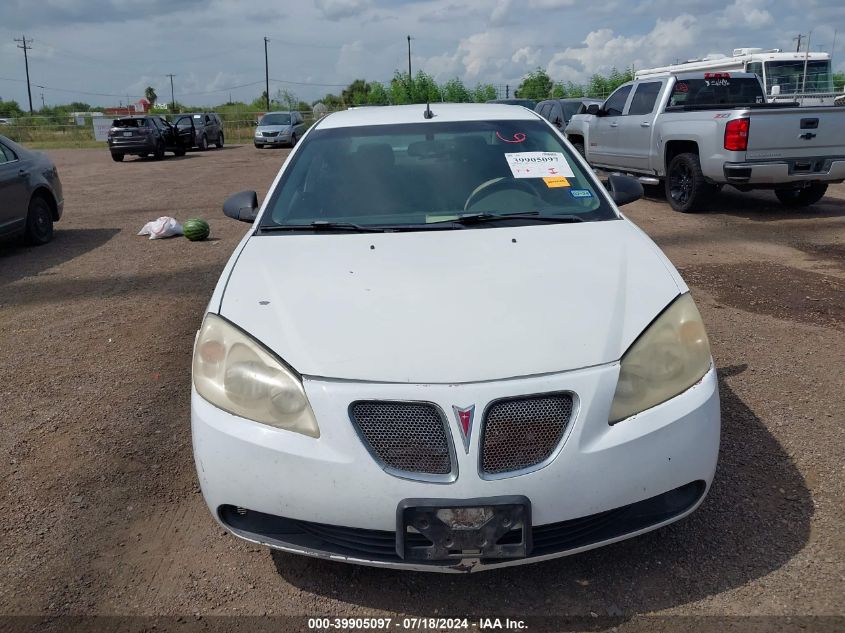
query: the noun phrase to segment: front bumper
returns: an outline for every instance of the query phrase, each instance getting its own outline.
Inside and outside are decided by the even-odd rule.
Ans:
[[[607,420],[620,366],[616,363],[572,372],[492,382],[452,385],[379,384],[304,378],[305,388],[321,429],[321,438],[314,439],[256,423],[225,413],[192,393],[192,427],[195,459],[203,495],[214,517],[237,536],[283,550],[363,564],[434,571],[466,571],[531,562],[578,552],[639,534],[681,518],[698,507],[712,481],[718,455],[720,420],[716,373],[712,368],[700,382],[675,398],[610,427]],[[348,417],[349,402],[364,399],[429,401],[446,412],[475,403],[479,410],[500,397],[563,391],[576,393],[576,408],[555,458],[543,468],[513,477],[485,479],[479,475],[479,433],[473,433],[466,453],[454,419],[449,420],[458,463],[457,479],[449,483],[417,481],[389,475],[376,463],[358,437]],[[524,558],[413,564],[390,552],[391,535],[396,533],[398,504],[409,498],[462,499],[523,495],[530,500],[534,534],[549,534],[581,524],[580,537],[553,541]],[[387,548],[360,547],[347,537],[350,531],[372,544],[374,538]],[[310,538],[297,536],[304,528]]]
[[[767,187],[792,183],[817,182],[832,183],[845,181],[845,158],[800,158],[780,161],[725,163],[723,167],[725,182],[731,184]]]
[[[264,145],[288,145],[291,143],[291,139],[290,135],[278,136],[271,137],[257,136],[254,137],[254,143],[257,145],[263,144]]]

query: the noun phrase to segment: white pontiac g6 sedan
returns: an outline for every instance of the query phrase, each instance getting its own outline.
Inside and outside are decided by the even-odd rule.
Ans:
[[[616,209],[642,195],[641,185],[625,176],[609,176],[607,190],[555,128],[528,109],[507,105],[438,104],[355,109],[323,117],[304,136],[284,164],[259,208],[255,191],[237,193],[224,204],[225,214],[252,224],[226,266],[212,296],[196,340],[193,361],[192,424],[194,455],[203,495],[214,518],[235,536],[285,551],[368,565],[430,571],[472,571],[544,560],[601,546],[664,526],[691,513],[705,498],[717,463],[721,420],[716,375],[703,322],[684,282],[659,248]]]

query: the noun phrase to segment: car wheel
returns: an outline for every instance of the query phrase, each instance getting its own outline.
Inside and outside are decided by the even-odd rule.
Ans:
[[[174,155],[178,157],[180,157],[185,156],[186,152],[185,148],[174,149]]]
[[[298,141],[297,135],[293,132],[291,136],[290,145],[291,147],[295,147]]]
[[[585,149],[583,143],[573,143],[573,146],[580,155],[584,158],[586,158],[585,153]]]
[[[221,132],[218,137],[217,141],[216,142],[216,147],[221,149],[224,145],[224,136],[222,132]]]
[[[139,154],[139,156],[142,158],[147,158],[149,154],[147,152],[144,152]]]
[[[775,194],[779,201],[786,207],[803,207],[811,205],[819,201],[825,195],[828,185],[823,183],[814,183],[807,187],[784,189],[776,189]]]
[[[42,195],[35,195],[30,202],[26,222],[26,241],[31,244],[36,245],[42,245],[48,243],[53,238],[53,221],[52,210],[47,200]]]
[[[254,146],[258,149],[263,149],[264,147],[264,145],[263,144],[255,143],[254,142]]]
[[[683,153],[674,157],[670,163],[665,182],[666,197],[673,209],[680,212],[689,213],[698,211],[714,192],[713,186],[706,182],[702,171],[698,155],[691,153]]]
[[[163,141],[159,140],[157,144],[153,155],[155,160],[160,160],[164,159],[165,153],[165,146]]]
[[[207,137],[204,133],[200,140],[198,146],[199,149],[204,151],[208,149],[208,141]]]
[[[124,154],[120,153],[111,153],[112,160],[116,162],[122,162],[124,159]]]

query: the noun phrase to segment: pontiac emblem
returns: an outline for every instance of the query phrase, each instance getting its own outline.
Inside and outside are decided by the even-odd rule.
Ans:
[[[453,405],[453,410],[456,417],[466,453],[469,453],[469,445],[471,436],[475,405],[470,406],[465,408],[461,408]]]

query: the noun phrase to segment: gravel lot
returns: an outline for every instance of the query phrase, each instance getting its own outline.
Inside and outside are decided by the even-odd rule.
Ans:
[[[48,624],[63,615],[181,615],[193,621],[216,614],[584,615],[843,615],[845,484],[842,457],[845,451],[845,186],[836,185],[819,205],[797,212],[784,210],[770,193],[723,193],[712,213],[681,216],[657,196],[624,207],[629,216],[656,240],[686,277],[707,324],[720,376],[723,407],[723,448],[715,484],[703,506],[687,520],[640,538],[553,562],[468,576],[402,573],[310,560],[253,547],[221,532],[202,501],[194,471],[189,430],[190,359],[194,334],[220,270],[248,226],[223,217],[220,205],[228,194],[245,188],[265,193],[287,153],[242,146],[155,161],[136,159],[114,164],[105,150],[51,150],[64,184],[67,207],[52,244],[39,248],[0,244],[0,512],[3,516],[0,613],[44,615]],[[213,238],[194,244],[182,238],[154,241],[135,235],[142,225],[161,215],[208,218]],[[695,619],[674,621],[693,628]]]

